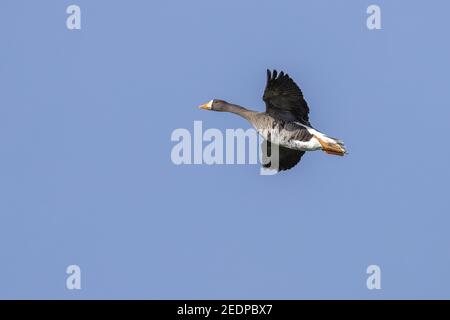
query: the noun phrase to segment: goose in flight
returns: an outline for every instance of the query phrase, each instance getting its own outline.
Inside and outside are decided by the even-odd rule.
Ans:
[[[232,104],[220,99],[214,99],[198,107],[207,110],[229,112],[239,115],[248,121],[264,139],[262,144],[263,158],[263,167],[270,168],[270,163],[265,162],[271,154],[272,144],[276,144],[278,148],[278,171],[291,169],[299,162],[306,151],[322,150],[328,154],[342,156],[347,153],[344,144],[341,140],[327,136],[312,127],[309,120],[309,108],[300,89],[294,81],[286,73],[267,70],[267,82],[263,97],[266,107],[266,112],[251,111],[236,104]]]

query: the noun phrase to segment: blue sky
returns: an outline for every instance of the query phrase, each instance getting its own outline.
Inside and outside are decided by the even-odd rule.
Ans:
[[[450,116],[448,17],[450,4],[444,1],[255,1],[103,1],[5,1],[0,1],[0,200],[0,298],[41,298],[75,299],[84,298],[190,299],[243,298],[265,299],[356,298],[363,299],[398,298],[450,298],[449,170],[448,123]],[[170,159],[172,131],[177,128],[192,129],[194,120],[202,120],[204,128],[249,128],[248,124],[236,116],[198,110],[196,106],[216,97],[261,111],[266,67],[287,71],[302,88],[311,109],[311,121],[316,128],[345,140],[351,155],[342,159],[318,152],[306,155],[295,169],[275,176],[260,176],[258,165],[174,165]],[[66,29],[66,7],[72,3],[82,7],[82,30]],[[82,290],[66,290],[66,266],[78,264],[82,271]],[[371,3],[381,6],[382,29],[370,31],[366,26],[366,9]],[[366,289],[366,267],[373,264],[381,266],[382,290]]]

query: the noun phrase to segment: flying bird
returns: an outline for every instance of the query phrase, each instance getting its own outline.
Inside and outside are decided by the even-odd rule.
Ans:
[[[267,168],[271,167],[271,163],[265,162],[271,154],[272,144],[278,145],[278,171],[287,170],[297,165],[306,151],[322,150],[328,154],[342,156],[347,153],[344,144],[341,140],[328,136],[313,128],[309,119],[309,108],[301,90],[287,73],[267,70],[267,82],[263,96],[267,111],[263,112],[253,111],[240,106],[218,99],[214,99],[200,106],[201,109],[234,113],[246,119],[264,139],[262,144],[263,158],[263,167]]]

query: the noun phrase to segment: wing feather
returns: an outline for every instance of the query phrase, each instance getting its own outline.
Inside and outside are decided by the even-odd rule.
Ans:
[[[298,85],[286,74],[282,70],[279,74],[276,70],[271,71],[267,69],[267,82],[263,97],[263,99],[266,105],[266,113],[275,118],[287,121],[298,121],[309,126],[309,108]]]

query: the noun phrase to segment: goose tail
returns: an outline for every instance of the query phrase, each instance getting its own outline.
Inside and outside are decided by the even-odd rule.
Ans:
[[[320,136],[322,137],[315,136],[315,137],[319,142],[324,152],[331,155],[343,156],[349,153],[347,151],[344,143],[342,140],[325,136]]]

